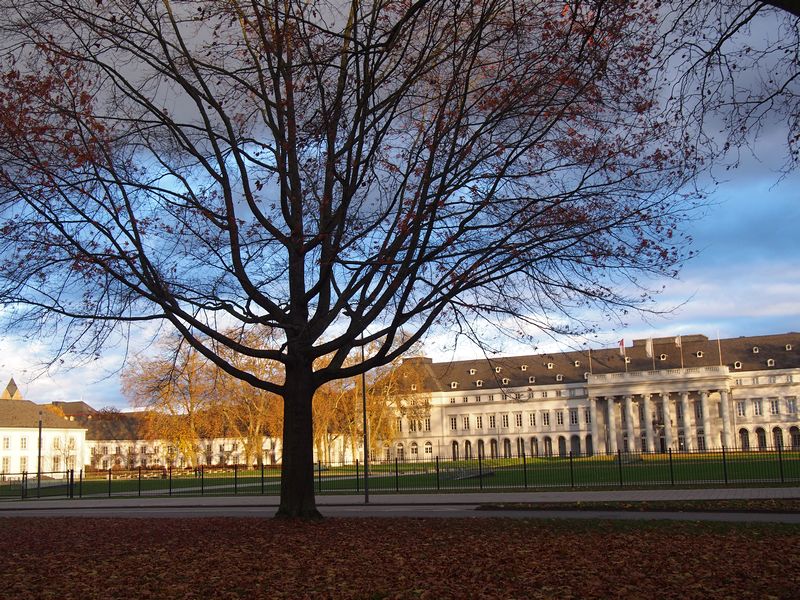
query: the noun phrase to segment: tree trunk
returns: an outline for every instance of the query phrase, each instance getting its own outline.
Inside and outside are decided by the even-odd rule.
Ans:
[[[314,490],[313,431],[312,402],[315,390],[311,366],[300,368],[287,365],[284,401],[283,450],[281,480],[281,495],[279,508],[276,517],[287,518],[322,519],[316,507]]]

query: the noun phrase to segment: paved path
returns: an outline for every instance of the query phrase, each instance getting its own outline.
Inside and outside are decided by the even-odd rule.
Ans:
[[[800,487],[768,488],[674,489],[585,491],[436,494],[384,494],[371,496],[369,505],[365,505],[363,495],[319,496],[316,501],[324,516],[375,517],[468,517],[626,519],[634,520],[651,519],[725,521],[762,521],[800,523],[800,515],[795,514],[655,512],[595,511],[475,511],[480,503],[675,500],[791,498],[800,498]],[[67,499],[48,499],[0,502],[0,517],[168,517],[240,516],[268,517],[273,515],[278,504],[277,496],[218,496],[188,497],[167,497]]]

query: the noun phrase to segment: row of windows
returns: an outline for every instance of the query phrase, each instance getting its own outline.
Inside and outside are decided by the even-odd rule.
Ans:
[[[569,424],[576,425],[579,423],[579,408],[568,409]],[[471,430],[471,416],[462,414],[461,419],[462,430]],[[540,411],[542,425],[546,427],[550,426],[550,411]],[[555,413],[557,425],[564,425],[565,411],[558,409]],[[514,413],[514,423],[515,427],[519,428],[523,427],[523,413]],[[528,425],[531,427],[537,427],[537,413],[532,412],[528,414]],[[475,429],[484,429],[484,415],[477,415],[475,418]],[[501,428],[508,428],[510,424],[510,414],[501,414]],[[454,431],[458,430],[459,421],[457,416],[450,416],[450,430]],[[497,425],[496,415],[488,415],[488,425],[489,429],[495,429]],[[587,408],[583,410],[584,414],[584,422],[591,425],[591,411]]]
[[[470,402],[479,403],[483,401],[494,401],[501,398],[503,401],[526,400],[569,397],[573,398],[586,395],[586,389],[571,388],[567,390],[549,390],[518,392],[512,392],[500,394],[490,394],[461,397],[461,402],[466,403]],[[458,403],[457,397],[451,396],[449,400],[451,404]]]
[[[751,385],[757,385],[765,383],[769,384],[786,383],[793,383],[793,375],[789,374],[784,376],[780,376],[774,375],[765,377],[739,378],[735,379],[733,383],[737,386]]]
[[[28,449],[28,436],[23,436],[19,438],[19,449],[23,450]],[[2,439],[2,448],[5,450],[9,450],[11,446],[11,438],[5,435]],[[62,439],[57,437],[52,440],[52,449],[61,449],[62,445]],[[65,441],[68,449],[74,449],[76,444],[75,438],[71,436]]]
[[[788,397],[782,400],[778,398],[774,398],[768,399],[769,415],[778,415],[782,412],[781,407],[785,403],[785,409],[787,414],[793,415],[797,415],[797,401],[796,397]],[[749,401],[753,416],[763,416],[764,406],[763,399],[759,398],[755,398]],[[736,403],[737,417],[744,417],[748,416],[748,401],[741,400]]]
[[[75,469],[76,461],[75,456],[68,456],[65,461],[59,456],[52,456],[50,459],[50,465],[47,466],[45,457],[42,457],[42,470],[58,471],[64,469]],[[28,456],[23,456],[18,458],[18,468],[19,472],[27,472],[30,466],[36,467],[36,461],[29,462]],[[0,468],[0,472],[5,473],[12,473],[10,457],[2,457],[2,462]]]

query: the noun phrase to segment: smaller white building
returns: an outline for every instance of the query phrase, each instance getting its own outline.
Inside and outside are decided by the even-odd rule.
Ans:
[[[0,475],[4,480],[21,478],[25,474],[29,475],[39,473],[51,478],[64,478],[70,469],[82,469],[83,463],[86,429],[77,421],[60,415],[51,408],[24,399],[13,378],[0,396]]]

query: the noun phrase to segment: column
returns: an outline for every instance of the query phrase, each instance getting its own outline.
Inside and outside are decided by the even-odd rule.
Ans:
[[[593,454],[597,455],[600,451],[598,431],[597,410],[597,398],[589,398],[590,422],[590,427],[592,439],[592,446]]]
[[[633,413],[632,406],[632,398],[629,394],[624,397],[624,406],[626,422],[626,430],[628,441],[628,452],[635,452],[636,450]]]
[[[666,449],[672,448],[673,440],[669,396],[669,392],[664,392],[661,394],[662,412],[664,416],[664,427],[665,443]]]
[[[723,426],[723,443],[726,448],[732,448],[732,436],[729,403],[729,395],[727,390],[720,390],[722,426]]]
[[[644,408],[644,414],[643,416],[645,421],[646,435],[646,446],[647,452],[655,452],[654,435],[652,413],[650,403],[650,394],[642,394],[642,400]]]
[[[711,429],[708,399],[708,392],[704,391],[700,391],[700,397],[702,416],[702,421],[705,440],[705,446],[706,450],[711,450],[714,444],[711,433]]]
[[[608,440],[607,452],[610,454],[617,454],[617,439],[615,415],[614,400],[614,396],[610,396],[606,397],[607,405],[607,418]]]
[[[690,423],[689,402],[689,392],[681,392],[682,425],[684,432],[685,448],[688,452],[694,449],[694,444],[692,443],[693,433]]]

